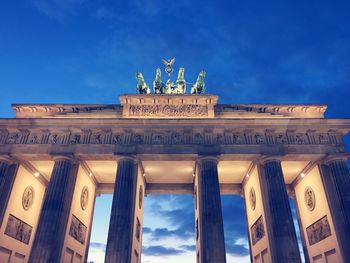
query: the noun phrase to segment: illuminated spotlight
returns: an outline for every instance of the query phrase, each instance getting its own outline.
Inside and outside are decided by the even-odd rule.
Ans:
[[[301,173],[300,175],[302,179],[303,178],[305,177],[305,173]]]
[[[248,174],[246,175],[247,179],[250,175]]]
[[[91,172],[88,174],[90,178],[91,176],[92,178],[92,173]]]
[[[143,173],[143,177],[147,176],[145,175],[147,174]]]
[[[36,177],[37,177],[41,174],[39,172],[35,172],[34,175]]]
[[[193,172],[193,177],[195,177],[195,174]]]

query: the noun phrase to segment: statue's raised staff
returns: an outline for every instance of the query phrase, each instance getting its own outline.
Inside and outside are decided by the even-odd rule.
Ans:
[[[150,88],[149,87],[145,82],[144,78],[141,72],[136,72],[137,85],[137,89],[136,87],[138,93],[141,94],[150,94],[151,92]]]
[[[192,86],[191,90],[191,94],[204,94],[205,92],[205,87],[204,78],[206,74],[206,73],[203,69],[199,74],[196,83]]]
[[[184,68],[180,68],[178,73],[178,77],[176,83],[176,93],[179,94],[185,94],[186,92],[186,82],[184,78]]]
[[[157,68],[156,72],[156,76],[154,81],[153,83],[154,93],[157,94],[161,94],[165,93],[164,90],[165,86],[163,82],[162,81],[161,76],[161,72],[160,68]]]

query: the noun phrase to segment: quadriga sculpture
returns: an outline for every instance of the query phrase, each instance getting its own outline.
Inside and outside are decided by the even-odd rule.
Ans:
[[[156,72],[156,76],[154,81],[153,82],[154,93],[157,94],[163,94],[164,92],[165,85],[164,84],[162,81],[161,76],[161,69],[159,68],[157,68]]]
[[[136,87],[138,93],[141,94],[150,94],[151,92],[150,88],[149,87],[145,82],[144,78],[141,72],[136,72],[137,85],[137,89]]]
[[[191,90],[191,94],[201,94],[205,93],[205,87],[204,78],[206,74],[206,73],[203,69],[199,74],[196,83],[192,86]]]
[[[168,79],[165,85],[164,92],[166,94],[176,94],[176,89],[173,82],[172,83],[171,79]]]
[[[178,77],[176,83],[176,93],[179,94],[185,94],[186,92],[186,82],[184,78],[184,68],[180,68],[178,73]]]

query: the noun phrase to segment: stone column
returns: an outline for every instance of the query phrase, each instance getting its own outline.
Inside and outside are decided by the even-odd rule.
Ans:
[[[71,204],[77,176],[78,167],[78,163],[66,156],[58,156],[54,158],[55,162],[52,173],[51,178],[46,190],[46,194],[41,213],[33,245],[29,259],[29,262],[34,263],[59,262],[61,261],[64,242]]]
[[[124,157],[118,160],[117,172],[116,176],[111,213],[108,237],[105,258],[105,263],[131,263],[132,253],[133,229],[134,221],[135,201],[137,181],[137,160],[130,157]]]
[[[221,200],[218,176],[218,168],[217,170],[218,160],[214,157],[203,157],[198,160],[198,171],[197,192],[199,215],[199,241],[200,245],[199,258],[201,263],[226,263],[225,247],[223,223],[221,205]]]
[[[271,253],[272,262],[296,262],[300,263],[301,259],[298,247],[297,240],[288,198],[281,165],[280,160],[276,159],[268,159],[263,161],[258,165],[261,191],[266,218],[267,231],[268,235]]]
[[[13,162],[9,157],[5,156],[0,156],[0,226],[2,225],[3,219],[6,209],[7,205],[12,189],[15,179],[18,168],[18,164],[14,163]]]
[[[344,262],[350,259],[350,188],[350,174],[346,157],[336,157],[330,159],[319,165],[321,177],[322,179],[330,210],[332,216],[337,238],[339,243],[341,252]]]

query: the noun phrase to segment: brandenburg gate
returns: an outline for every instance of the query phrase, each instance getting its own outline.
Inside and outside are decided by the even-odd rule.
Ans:
[[[342,138],[350,129],[350,119],[324,119],[325,105],[244,105],[218,104],[218,97],[196,90],[203,79],[199,78],[190,94],[171,90],[152,93],[142,89],[142,74],[138,74],[139,93],[119,96],[120,104],[73,104],[14,104],[15,118],[0,119],[0,262],[86,262],[92,225],[95,197],[101,194],[113,194],[113,198],[105,262],[130,263],[141,263],[142,231],[144,196],[148,194],[192,194],[194,199],[195,222],[196,260],[202,263],[226,263],[223,225],[220,195],[240,194],[245,202],[248,237],[252,262],[302,262],[288,197],[295,199],[297,216],[303,249],[307,262],[350,262],[350,176]]]

